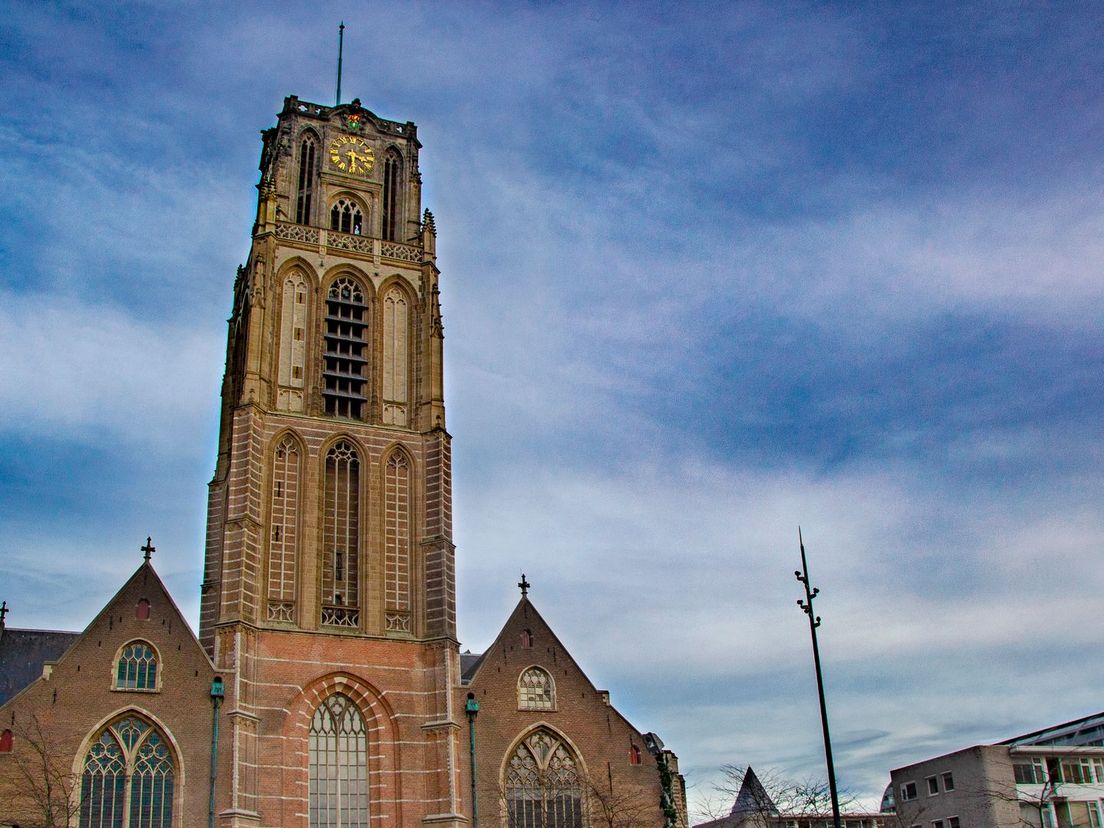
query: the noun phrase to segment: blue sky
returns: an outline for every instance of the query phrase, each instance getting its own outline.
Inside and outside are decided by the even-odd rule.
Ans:
[[[823,620],[822,644],[841,784],[873,801],[896,765],[1100,710],[1103,672],[1096,618],[1103,586],[1102,330],[1104,13],[1095,4],[555,3],[76,4],[6,2],[0,32],[0,193],[0,589],[16,626],[81,628],[137,563],[147,533],[158,546],[156,564],[190,617],[196,618],[206,492],[214,460],[218,388],[234,268],[247,254],[260,138],[287,94],[332,103],[337,20],[347,22],[344,91],[383,117],[419,123],[426,205],[436,214],[445,316],[449,427],[454,436],[461,646],[486,647],[513,605],[522,569],[534,584],[532,598],[593,678],[639,727],[657,730],[680,755],[696,799],[704,799],[720,764],[747,763],[802,777],[820,772],[820,734],[805,618],[796,607],[797,525],[804,529]]]

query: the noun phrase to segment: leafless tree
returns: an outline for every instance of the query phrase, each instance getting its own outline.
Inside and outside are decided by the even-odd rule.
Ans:
[[[75,823],[79,808],[79,792],[80,776],[72,770],[72,755],[64,746],[62,740],[44,726],[37,715],[32,715],[12,728],[14,740],[10,764],[11,772],[7,782],[7,794],[4,798],[12,810],[12,817],[18,816],[18,824],[24,828],[66,828]],[[3,815],[14,823],[13,818]]]

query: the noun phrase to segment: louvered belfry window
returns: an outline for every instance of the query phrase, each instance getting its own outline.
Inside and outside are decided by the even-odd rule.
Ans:
[[[352,277],[340,277],[333,282],[327,293],[324,346],[323,387],[322,391],[326,414],[363,420],[366,411],[368,390],[369,336],[368,322],[369,310],[362,287]]]

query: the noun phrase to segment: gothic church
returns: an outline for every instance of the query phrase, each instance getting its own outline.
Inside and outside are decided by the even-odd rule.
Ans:
[[[521,600],[494,643],[481,656],[459,654],[451,516],[451,460],[443,394],[443,332],[433,216],[422,209],[416,126],[379,118],[356,101],[330,108],[288,97],[275,127],[264,131],[252,249],[234,284],[215,476],[211,482],[198,638],[155,573],[148,542],[145,561],[81,634],[10,628],[0,614],[0,826],[63,825],[79,828],[322,828],[508,826],[512,828],[686,826],[684,792],[675,757],[654,734],[637,731],[586,677],[529,600],[524,577]]]

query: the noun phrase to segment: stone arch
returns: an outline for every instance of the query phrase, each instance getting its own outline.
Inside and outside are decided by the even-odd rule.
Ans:
[[[381,454],[380,473],[381,510],[383,547],[383,588],[385,631],[393,633],[415,633],[418,596],[417,585],[421,579],[421,571],[416,552],[418,518],[417,489],[415,483],[419,478],[414,457],[407,447],[396,441]]]

